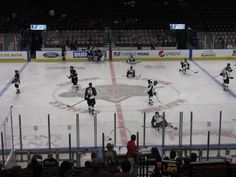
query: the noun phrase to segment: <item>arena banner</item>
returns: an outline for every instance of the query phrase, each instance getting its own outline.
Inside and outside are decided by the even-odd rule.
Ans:
[[[235,58],[236,60],[236,48],[235,50],[233,49],[208,49],[204,50],[192,50],[192,59],[204,59],[202,60],[207,59],[233,59]]]
[[[50,51],[36,51],[36,59],[46,59],[51,60],[56,59],[60,59],[62,58],[61,53],[61,51],[59,50],[52,50]],[[68,59],[87,59],[87,52],[83,50],[78,50],[74,51],[66,51],[66,53],[65,58]],[[106,51],[102,51],[104,55],[103,56],[105,59],[106,57]]]
[[[61,59],[61,51],[51,50],[53,51],[36,51],[36,59]],[[68,52],[66,52],[66,58],[68,58]]]
[[[29,56],[28,57],[28,52],[26,51],[0,51],[0,60],[19,60],[17,59],[24,60],[28,60]]]
[[[131,55],[135,58],[140,59],[177,59],[188,58],[189,56],[189,50],[131,50],[127,51],[121,50],[115,50],[117,51],[112,51],[112,58],[115,59],[126,59],[130,57]]]
[[[178,59],[181,58],[179,59],[184,58],[188,58],[189,56],[189,50],[157,50],[158,56],[158,58],[164,58],[162,59],[169,58],[176,58]]]

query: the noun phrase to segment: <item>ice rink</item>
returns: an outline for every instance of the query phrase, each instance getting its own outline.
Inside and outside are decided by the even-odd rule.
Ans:
[[[80,133],[80,147],[94,146],[94,117],[87,110],[87,104],[85,101],[70,109],[65,105],[72,105],[84,99],[84,91],[90,81],[96,87],[98,94],[96,100],[97,122],[97,145],[102,145],[102,133],[104,132],[106,138],[114,136],[114,113],[116,113],[117,123],[117,145],[125,146],[131,135],[139,132],[139,143],[143,145],[143,122],[144,112],[146,112],[146,145],[160,145],[162,142],[162,132],[153,129],[150,126],[151,119],[155,111],[165,112],[167,121],[178,127],[179,117],[180,112],[183,111],[183,144],[189,145],[190,139],[190,112],[193,111],[193,144],[207,144],[207,132],[211,131],[211,144],[218,144],[219,120],[219,112],[222,111],[222,126],[221,143],[236,144],[236,79],[230,80],[229,91],[222,90],[222,77],[218,76],[221,70],[229,62],[233,68],[232,76],[236,78],[236,61],[207,61],[196,61],[190,62],[190,66],[191,70],[186,74],[179,72],[180,65],[180,61],[143,61],[134,65],[137,77],[132,79],[125,78],[126,72],[130,65],[123,61],[111,62],[105,62],[100,64],[87,62],[71,62],[40,63],[36,62],[24,63],[0,63],[0,117],[1,125],[7,117],[7,126],[10,126],[10,106],[12,106],[12,116],[14,124],[14,137],[15,147],[19,148],[20,144],[19,137],[19,115],[21,115],[23,148],[48,148],[48,114],[50,114],[51,132],[51,139],[52,147],[68,147],[68,134],[71,133],[72,142],[72,146],[76,146],[76,113],[79,113]],[[148,97],[146,91],[148,78],[149,79],[158,81],[158,97],[161,102],[160,104],[155,97],[153,106],[148,105]],[[167,127],[165,137],[165,144],[171,145],[179,143],[179,131]],[[69,75],[69,66],[74,66],[78,73],[80,90],[76,92],[67,76]],[[16,94],[16,88],[10,83],[16,69],[20,70],[21,78],[21,85],[20,83],[21,94]],[[193,71],[199,71],[195,74]]]

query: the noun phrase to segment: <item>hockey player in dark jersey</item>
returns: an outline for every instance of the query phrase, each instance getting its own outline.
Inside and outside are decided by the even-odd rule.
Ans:
[[[133,56],[132,54],[127,60],[126,62],[130,64],[135,64],[136,62],[136,61]]]
[[[162,118],[164,117],[158,113],[160,112],[155,112],[155,113],[152,118],[151,123],[152,128],[156,128],[158,131],[163,125],[163,120],[164,122],[164,126],[166,127],[168,124],[166,120]]]
[[[19,89],[20,81],[20,75],[18,70],[15,70],[15,74],[13,80],[12,81],[12,85],[14,83],[16,90],[16,94],[20,94],[20,87]]]
[[[158,130],[159,132],[159,129],[165,127],[169,127],[174,129],[177,130],[178,128],[173,126],[172,124],[167,122],[165,118],[161,115],[160,116],[159,112],[155,112],[155,113],[152,118],[151,123],[152,128],[154,128]]]
[[[77,92],[79,88],[78,83],[78,75],[76,71],[73,66],[70,66],[70,76],[67,78],[71,79],[71,81],[76,90]]]
[[[233,71],[231,67],[230,68],[230,63],[228,63],[226,67],[222,70],[220,74],[223,78],[223,82],[222,85],[224,90],[228,90],[228,87],[230,79],[234,79],[232,78],[234,77],[230,76],[230,72],[232,72]]]
[[[153,105],[153,99],[152,101],[154,94],[156,97],[157,93],[156,86],[158,82],[156,80],[153,82],[150,80],[148,80],[148,84],[147,91],[149,98],[149,104],[152,105]]]
[[[135,68],[134,70],[133,66],[129,66],[131,67],[127,70],[126,77],[129,78],[134,78],[136,76],[135,73]]]
[[[92,61],[94,56],[94,52],[92,48],[92,47],[89,46],[87,49],[87,57],[90,62],[91,59]]]
[[[103,54],[101,50],[97,48],[94,52],[94,56],[93,60],[97,62],[101,62],[101,61]]]
[[[96,103],[95,96],[97,95],[97,91],[96,90],[94,86],[93,88],[91,81],[89,84],[89,88],[88,86],[85,90],[85,94],[84,99],[87,100],[88,109],[89,113],[94,114],[95,105]]]
[[[187,71],[188,70],[190,69],[190,64],[188,63],[186,57],[183,62],[182,60],[180,63],[181,65],[181,69],[180,67],[179,72],[183,72],[185,74]]]
[[[66,51],[65,44],[64,46],[63,44],[61,53],[62,59],[63,60],[65,60]]]

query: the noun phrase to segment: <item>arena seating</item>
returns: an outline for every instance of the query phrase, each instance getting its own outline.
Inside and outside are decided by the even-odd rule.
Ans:
[[[15,3],[8,1],[0,6],[0,12],[1,17],[0,22],[0,32],[17,32],[29,28],[29,24],[36,23],[48,24],[48,30],[67,30],[90,29],[131,29],[159,29],[168,30],[170,23],[185,23],[189,28],[196,29],[203,31],[235,31],[235,16],[234,12],[235,2],[232,0],[216,0],[213,2],[210,0],[162,0],[158,1],[150,0],[143,1],[139,0],[123,0],[111,2],[107,0],[97,1],[88,0],[84,1],[59,1],[53,0],[47,3],[47,7],[42,1],[23,3],[27,1],[25,0]],[[8,7],[12,9],[16,9],[18,10],[10,11]]]

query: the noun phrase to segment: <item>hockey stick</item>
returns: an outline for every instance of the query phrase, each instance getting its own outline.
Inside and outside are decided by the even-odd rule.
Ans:
[[[156,94],[155,97],[156,97],[158,102],[161,103],[161,102],[157,96]]]
[[[188,69],[194,73],[198,73],[200,71],[194,71],[190,69]]]
[[[81,101],[80,101],[72,105],[68,105],[66,106],[70,108],[74,107],[74,106],[79,104],[83,102],[84,101],[85,101],[85,99]]]

